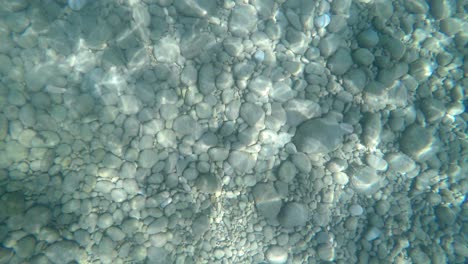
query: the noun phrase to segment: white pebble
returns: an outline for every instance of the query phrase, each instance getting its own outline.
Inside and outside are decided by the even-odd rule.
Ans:
[[[329,24],[331,20],[329,15],[328,14],[324,14],[315,18],[314,23],[317,28],[324,28],[329,25]]]
[[[77,11],[81,9],[86,5],[87,1],[88,0],[68,0],[68,5],[72,10]]]

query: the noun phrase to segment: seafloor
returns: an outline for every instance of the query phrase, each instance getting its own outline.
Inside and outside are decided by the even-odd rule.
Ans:
[[[336,263],[468,263],[468,138],[467,134],[468,78],[468,1],[462,0],[75,0],[0,0],[0,263],[146,263],[150,264],[219,263],[227,264]]]

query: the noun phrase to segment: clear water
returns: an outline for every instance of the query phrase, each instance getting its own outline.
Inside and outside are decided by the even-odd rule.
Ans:
[[[467,5],[465,1],[414,0],[410,1],[360,0],[327,1],[99,0],[3,0],[0,9],[0,263],[434,263],[466,263],[468,255],[468,207],[466,201],[468,186],[467,87]]]

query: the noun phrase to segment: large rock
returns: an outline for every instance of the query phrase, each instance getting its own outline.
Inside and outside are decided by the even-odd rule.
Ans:
[[[303,205],[299,203],[294,202],[290,202],[290,203],[285,204],[282,208],[278,216],[278,220],[279,222],[282,226],[287,228],[291,228],[299,226],[305,226],[309,216],[307,208]]]
[[[299,126],[293,139],[293,142],[296,146],[299,151],[312,154],[326,154],[337,149],[340,144],[342,143],[343,139],[344,132],[338,123],[322,118],[317,119],[313,119],[306,121]]]
[[[433,150],[432,146],[434,142],[433,137],[431,133],[428,128],[425,128],[415,124],[414,124],[405,129],[400,139],[400,148],[403,152],[417,161],[424,161],[428,159],[431,155]]]

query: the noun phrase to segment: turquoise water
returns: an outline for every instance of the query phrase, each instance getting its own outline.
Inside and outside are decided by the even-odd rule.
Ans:
[[[288,0],[223,1],[207,0],[36,0],[2,0],[0,12],[0,263],[467,263],[468,251],[468,211],[466,196],[468,190],[467,85],[467,2],[447,0],[344,0],[322,1]]]

